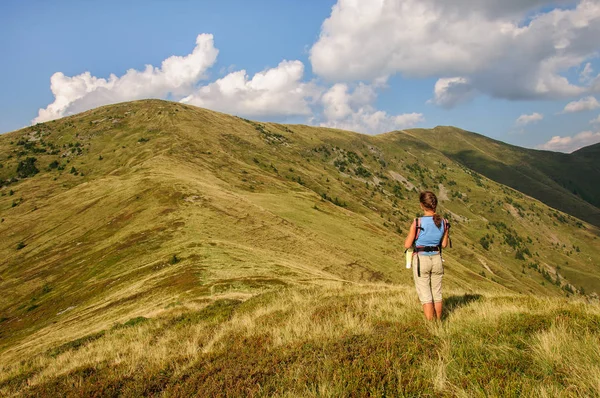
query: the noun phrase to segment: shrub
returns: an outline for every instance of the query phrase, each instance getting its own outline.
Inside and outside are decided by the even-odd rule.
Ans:
[[[564,287],[563,285],[563,290],[565,290],[567,292],[571,294],[574,294],[575,293],[571,286],[572,285],[567,284],[566,283]]]
[[[337,159],[334,162],[334,166],[339,169],[340,172],[344,172],[348,164],[346,161]]]
[[[362,166],[359,166],[355,171],[356,175],[362,177],[367,178],[371,176],[372,174],[372,173]]]
[[[138,317],[136,317],[131,319],[127,321],[123,324],[118,324],[113,327],[113,329],[120,329],[132,327],[136,326],[143,323],[147,322],[149,319],[142,316]]]
[[[492,244],[493,242],[493,241],[487,233],[485,236],[480,239],[480,243],[482,247],[486,250],[489,250],[491,242]]]
[[[70,341],[55,348],[51,349],[47,352],[48,356],[55,357],[65,352],[70,351],[76,351],[87,344],[97,340],[103,337],[106,333],[103,329],[102,331],[87,335],[77,339]]]
[[[39,171],[35,165],[37,159],[33,157],[27,157],[24,161],[20,161],[17,168],[17,173],[20,178],[25,178],[30,177],[38,173]]]

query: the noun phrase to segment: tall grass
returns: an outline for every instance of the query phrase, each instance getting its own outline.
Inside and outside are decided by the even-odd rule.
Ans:
[[[197,309],[183,307],[166,309],[151,319],[122,324],[91,336],[74,336],[71,342],[3,360],[0,370],[0,393],[7,396],[93,396],[138,396],[142,395],[185,396],[199,394],[205,396],[563,396],[596,396],[600,394],[600,307],[562,299],[538,299],[531,296],[449,293],[446,319],[439,324],[425,321],[412,289],[382,284],[346,284],[329,282],[320,286],[287,288],[257,296],[245,301],[230,299],[217,300]]]

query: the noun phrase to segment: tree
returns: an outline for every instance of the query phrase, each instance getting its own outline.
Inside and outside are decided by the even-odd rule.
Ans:
[[[33,157],[27,157],[24,161],[20,161],[17,168],[17,175],[21,178],[25,178],[33,176],[39,172],[39,171],[35,165],[37,159]]]

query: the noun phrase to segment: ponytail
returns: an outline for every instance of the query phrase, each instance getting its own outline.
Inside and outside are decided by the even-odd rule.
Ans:
[[[433,221],[437,228],[440,228],[442,224],[442,218],[439,214],[435,213],[433,216]]]
[[[438,229],[442,224],[442,218],[439,214],[435,213],[438,202],[437,198],[433,192],[429,191],[425,191],[420,193],[419,199],[421,204],[427,209],[434,212],[433,219],[434,223]]]

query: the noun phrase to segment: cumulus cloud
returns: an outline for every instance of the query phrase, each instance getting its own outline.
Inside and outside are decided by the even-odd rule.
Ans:
[[[568,103],[564,108],[563,113],[572,113],[592,110],[600,108],[600,104],[595,97],[589,96],[579,100]]]
[[[89,71],[69,78],[59,71],[51,77],[51,89],[55,97],[53,102],[39,112],[33,123],[43,122],[108,104],[146,98],[167,98],[220,111],[248,116],[308,116],[312,114],[311,105],[317,101],[324,89],[313,82],[303,82],[304,66],[302,62],[296,60],[290,61],[284,60],[276,67],[259,72],[250,77],[245,70],[233,71],[231,66],[224,71],[227,75],[215,81],[202,85],[201,81],[207,78],[206,73],[216,62],[218,51],[214,46],[213,36],[209,34],[199,34],[196,40],[196,46],[190,54],[185,56],[171,56],[163,61],[160,68],[148,65],[141,71],[131,69],[119,77],[113,74],[107,79],[95,77]],[[373,96],[375,92],[356,90],[355,98],[366,95]]]
[[[582,82],[589,82],[592,78],[593,73],[594,71],[592,67],[591,63],[588,62],[584,67],[585,68],[581,71],[579,80]]]
[[[442,77],[436,84],[434,103],[449,107],[468,99],[476,92],[503,99],[553,99],[573,97],[590,91],[591,87],[575,85],[561,74],[580,65],[596,55],[598,48],[597,39],[600,35],[600,3],[595,0],[580,0],[576,6],[563,9],[550,7],[558,5],[572,5],[573,1],[527,0],[484,1],[460,0],[450,2],[443,0],[382,0],[372,1],[338,0],[329,17],[323,22],[319,39],[310,49],[310,59],[315,73],[331,81],[369,80],[398,73],[408,77]]]
[[[528,124],[535,123],[543,119],[543,114],[537,113],[533,113],[529,115],[527,114],[523,114],[517,118],[516,123],[518,125],[523,126]]]
[[[297,61],[283,61],[276,67],[257,73],[250,79],[245,70],[233,72],[214,82],[201,87],[183,99],[182,102],[230,113],[241,114],[251,116],[271,116],[276,115],[287,116],[312,114],[309,104],[319,93],[320,89],[312,83],[302,83],[304,68],[303,62]]]
[[[573,136],[554,136],[547,142],[537,147],[540,149],[570,153],[583,147],[595,144],[600,142],[600,132],[585,131]]]
[[[440,106],[447,108],[451,108],[460,103],[470,100],[475,94],[475,90],[468,79],[461,77],[455,77],[453,78],[440,78],[436,83],[434,89],[434,98],[430,101]]]
[[[164,98],[170,95],[180,97],[188,93],[199,80],[205,77],[205,73],[216,61],[218,51],[214,46],[213,36],[209,34],[199,34],[196,40],[196,46],[188,56],[172,56],[164,60],[159,68],[148,65],[141,71],[130,69],[121,77],[111,74],[108,79],[98,78],[87,72],[71,77],[66,76],[60,72],[55,73],[51,78],[51,90],[55,98],[54,102],[44,109],[40,109],[38,115],[32,123],[43,122],[103,105],[125,101],[146,98]]]
[[[370,134],[375,134],[415,126],[425,120],[422,113],[412,113],[393,115],[375,109],[372,104],[376,97],[374,86],[359,83],[352,91],[347,83],[336,83],[320,97],[323,108],[323,115],[325,120],[319,124],[324,127],[330,127],[353,131]]]
[[[224,112],[253,117],[280,117],[303,116],[309,121],[315,124],[369,133],[378,133],[415,125],[425,120],[420,113],[392,115],[375,109],[373,105],[377,97],[376,89],[385,86],[387,77],[380,77],[371,84],[336,84],[328,88],[313,81],[304,81],[304,64],[297,60],[284,60],[275,67],[266,69],[251,76],[244,70],[233,71],[231,67],[222,71],[226,75],[212,82],[202,83],[208,70],[216,63],[218,51],[214,46],[213,35],[201,33],[196,40],[196,46],[190,54],[185,56],[172,56],[164,60],[159,68],[148,64],[142,71],[131,69],[119,77],[112,73],[107,79],[93,76],[89,71],[70,77],[58,72],[51,77],[51,89],[55,97],[53,102],[39,112],[33,123],[46,121],[107,104],[145,98],[168,98],[190,104]]]
[[[590,124],[600,124],[600,115],[599,115],[594,119],[590,120]]]

